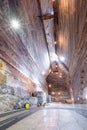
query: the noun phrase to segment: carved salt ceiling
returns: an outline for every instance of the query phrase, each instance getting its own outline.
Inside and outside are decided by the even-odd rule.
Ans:
[[[40,86],[45,86],[45,80],[47,76],[47,82],[53,84],[57,84],[57,86],[66,87],[72,87],[75,93],[78,94],[78,92],[80,85],[80,81],[79,83],[80,77],[80,72],[83,70],[87,60],[87,5],[87,0],[33,0],[1,0],[0,5],[0,57],[6,61],[15,68],[23,73],[33,81]],[[20,29],[16,30],[13,29],[10,24],[11,20],[15,17],[20,21]],[[62,72],[62,78],[58,77]],[[87,70],[85,70],[85,73],[87,73]],[[56,71],[54,70],[57,69]]]

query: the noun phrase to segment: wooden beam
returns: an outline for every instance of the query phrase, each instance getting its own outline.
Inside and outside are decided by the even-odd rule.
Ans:
[[[54,17],[54,15],[43,15],[42,18],[44,20],[53,19]]]

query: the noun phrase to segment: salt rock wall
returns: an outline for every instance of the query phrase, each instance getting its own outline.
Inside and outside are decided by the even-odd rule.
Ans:
[[[5,112],[3,111],[8,111],[14,109],[14,107],[17,102],[21,102],[22,100],[22,103],[25,98],[29,98],[31,94],[34,90],[35,88],[33,83],[30,79],[26,77],[21,73],[19,72],[14,68],[1,59],[0,60],[0,113]]]

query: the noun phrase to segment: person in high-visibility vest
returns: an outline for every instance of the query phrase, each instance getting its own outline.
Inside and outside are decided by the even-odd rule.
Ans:
[[[24,107],[27,109],[29,108],[29,103],[25,103]]]

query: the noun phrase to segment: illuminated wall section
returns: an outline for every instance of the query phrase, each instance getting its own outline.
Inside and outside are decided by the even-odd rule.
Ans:
[[[6,86],[8,88],[13,88],[14,90],[14,94],[18,96],[21,96],[19,95],[24,96],[25,96],[30,93],[34,91],[35,87],[34,89],[34,85],[33,82],[21,73],[16,70],[11,66],[6,63],[2,60],[0,58],[0,86],[4,86],[5,87]]]

